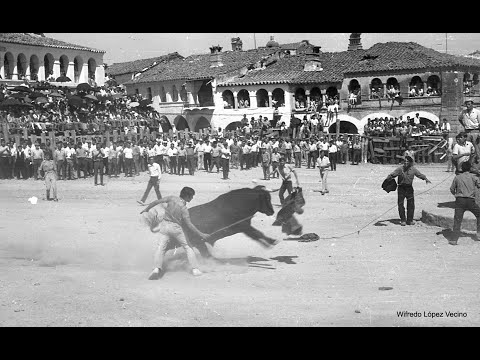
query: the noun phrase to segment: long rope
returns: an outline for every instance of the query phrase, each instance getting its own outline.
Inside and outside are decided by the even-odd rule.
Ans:
[[[325,240],[328,239],[338,239],[352,235],[356,234],[359,235],[361,231],[390,211],[398,206],[398,204],[395,204],[395,205],[391,207],[380,215],[375,218],[369,222],[360,229],[340,236],[325,237],[321,237],[319,238]],[[417,197],[430,191],[436,187],[440,185],[450,178],[451,178],[453,174],[451,174],[434,186],[418,194],[417,193]],[[407,198],[407,201],[414,198],[414,196]]]

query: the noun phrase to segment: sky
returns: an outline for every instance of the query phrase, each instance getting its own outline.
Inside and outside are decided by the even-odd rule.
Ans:
[[[305,39],[320,47],[322,52],[346,51],[348,46],[350,33],[211,33],[45,33],[45,36],[71,43],[106,51],[103,62],[109,65],[115,63],[124,62],[161,56],[175,51],[184,57],[195,54],[209,53],[211,45],[220,45],[225,50],[231,50],[231,37],[240,37],[243,42],[243,49],[246,50],[261,46],[265,46],[272,35],[279,44],[297,42]],[[442,52],[446,51],[450,54],[465,55],[480,49],[480,33],[362,33],[361,38],[363,49],[367,49],[376,43],[392,41],[403,42],[415,42],[426,47]]]

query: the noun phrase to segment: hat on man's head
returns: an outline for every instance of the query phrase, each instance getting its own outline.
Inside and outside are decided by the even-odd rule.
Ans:
[[[406,155],[405,157],[405,161],[406,160],[410,162],[413,162],[414,160],[410,155]]]
[[[465,104],[469,102],[471,102],[473,104],[474,103],[473,99],[469,98],[466,98],[464,101]]]

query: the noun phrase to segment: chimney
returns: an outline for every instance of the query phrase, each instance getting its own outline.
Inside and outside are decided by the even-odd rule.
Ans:
[[[211,54],[210,57],[210,67],[218,67],[223,66],[222,60],[221,57],[221,53],[222,47],[218,45],[216,46],[214,46],[210,47]]]
[[[316,52],[311,51],[305,54],[305,58],[304,71],[321,71],[324,69],[321,67],[320,54]]]
[[[233,51],[242,51],[242,47],[243,43],[240,38],[241,37],[237,37],[235,38],[231,38],[232,50]]]
[[[351,33],[350,38],[349,46],[348,47],[348,51],[358,50],[362,50],[361,37],[360,38],[361,33]]]

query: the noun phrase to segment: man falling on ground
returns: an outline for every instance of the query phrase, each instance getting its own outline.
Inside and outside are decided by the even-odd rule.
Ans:
[[[294,174],[296,181],[296,187],[300,187],[299,183],[298,176],[294,168],[290,164],[286,164],[286,159],[283,157],[281,157],[279,163],[278,168],[272,171],[272,173],[268,175],[271,176],[276,173],[282,179],[282,184],[279,190],[279,198],[282,206],[284,203],[284,194],[286,190],[290,196],[293,190],[291,175]]]
[[[194,276],[198,276],[202,274],[198,267],[197,259],[193,250],[188,243],[182,227],[182,223],[198,236],[205,241],[209,235],[203,233],[196,228],[191,221],[189,213],[186,204],[192,200],[195,193],[194,189],[185,186],[181,191],[179,196],[168,196],[150,203],[140,214],[147,212],[155,206],[164,203],[167,205],[163,219],[158,225],[151,227],[151,231],[158,234],[158,245],[154,259],[154,269],[149,276],[148,280],[156,280],[161,278],[164,274],[163,263],[168,244],[172,240],[180,244],[184,249],[187,255],[187,258],[192,269],[191,271]]]

